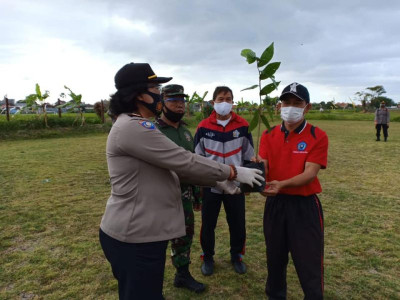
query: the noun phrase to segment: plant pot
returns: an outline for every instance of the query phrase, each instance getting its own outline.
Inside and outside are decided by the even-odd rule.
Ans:
[[[240,187],[241,191],[245,193],[258,192],[262,192],[264,189],[266,184],[264,179],[261,186],[255,185],[252,187],[249,185],[245,184],[241,184]],[[262,175],[264,178],[265,180],[265,170],[264,163],[262,162],[249,162],[251,163],[244,164],[243,167],[254,169],[258,169],[262,171]]]

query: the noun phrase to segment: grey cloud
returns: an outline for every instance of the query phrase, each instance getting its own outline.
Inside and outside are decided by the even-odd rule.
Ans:
[[[251,48],[259,54],[270,42],[275,41],[276,54],[274,60],[283,61],[278,74],[286,82],[292,81],[293,77],[328,86],[342,86],[346,94],[348,88],[369,86],[373,80],[380,80],[375,84],[383,84],[393,97],[400,97],[400,89],[394,83],[398,82],[400,43],[399,22],[400,4],[397,0],[387,1],[383,4],[371,0],[305,1],[230,1],[226,0],[218,1],[207,0],[183,1],[174,0],[136,1],[127,0],[119,1],[103,0],[93,1],[42,1],[21,1],[21,5],[6,4],[7,12],[0,10],[0,25],[6,29],[2,40],[8,45],[22,45],[25,39],[34,35],[70,40],[88,51],[98,54],[105,53],[125,56],[135,60],[144,60],[173,67],[180,76],[195,76],[201,85],[209,81],[243,81],[243,87],[254,78],[252,66],[247,66],[239,52],[244,48]],[[155,30],[150,34],[127,28],[122,28],[111,22],[113,15],[134,22],[143,22]],[[0,62],[6,60],[7,55],[3,53]],[[10,49],[2,47],[5,52],[10,53]]]

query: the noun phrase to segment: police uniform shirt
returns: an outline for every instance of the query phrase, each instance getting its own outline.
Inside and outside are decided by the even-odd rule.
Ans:
[[[100,227],[106,234],[120,241],[132,243],[141,243],[168,240],[186,235],[181,197],[180,182],[210,186],[214,186],[216,182],[227,179],[230,174],[230,167],[193,154],[178,146],[157,129],[153,122],[138,116],[130,116],[126,114],[121,114],[111,129],[107,142],[107,160],[111,186],[111,195],[107,202],[106,209],[102,219]]]

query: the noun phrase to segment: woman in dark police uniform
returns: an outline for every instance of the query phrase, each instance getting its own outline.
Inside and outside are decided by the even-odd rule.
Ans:
[[[115,76],[116,93],[111,96],[110,111],[117,118],[108,136],[106,153],[111,185],[111,195],[107,203],[100,227],[100,242],[105,255],[111,265],[113,274],[118,281],[119,299],[163,299],[162,293],[167,244],[169,240],[185,235],[184,215],[180,193],[180,182],[209,186],[216,186],[231,194],[241,192],[233,182],[234,180],[251,185],[265,179],[255,170],[221,164],[189,152],[178,146],[158,130],[148,118],[153,117],[162,111],[162,103],[159,84],[169,81],[173,78],[157,77],[148,63],[130,63],[121,68]]]

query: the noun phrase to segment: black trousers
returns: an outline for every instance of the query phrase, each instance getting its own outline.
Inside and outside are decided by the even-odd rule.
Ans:
[[[244,254],[245,250],[246,233],[245,222],[245,199],[244,194],[231,195],[211,193],[210,188],[205,188],[203,192],[202,219],[200,238],[201,246],[204,253],[204,260],[213,260],[215,244],[215,230],[222,202],[224,204],[224,208],[226,213],[226,217],[229,228],[230,236],[230,251],[232,260],[241,259],[241,254]]]
[[[100,229],[99,237],[102,248],[107,259],[111,264],[113,275],[118,281],[119,299],[123,300],[140,299],[164,299],[162,294],[167,245],[168,241],[153,242],[145,243],[127,243],[121,242],[107,235]]]
[[[386,124],[376,124],[376,135],[379,140],[380,136],[381,128],[383,129],[383,134],[386,139],[388,136],[388,125]]]
[[[316,194],[308,197],[278,194],[276,197],[267,197],[265,208],[263,221],[266,246],[268,275],[266,285],[266,295],[271,299],[286,299],[287,288],[286,281],[286,272],[288,261],[288,253],[290,252],[306,299],[323,299],[323,292],[324,288],[323,277],[324,272],[323,265],[324,239],[323,214],[321,204]]]

